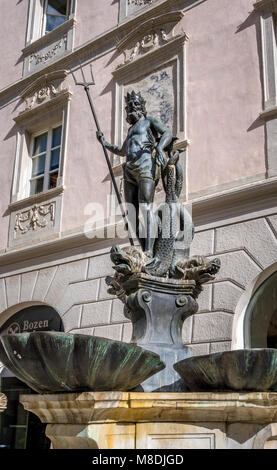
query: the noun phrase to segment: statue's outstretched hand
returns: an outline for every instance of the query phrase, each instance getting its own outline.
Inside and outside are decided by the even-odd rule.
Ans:
[[[157,147],[156,152],[156,158],[157,164],[163,168],[165,168],[165,167],[167,163],[167,159],[165,154],[163,150],[162,150]]]
[[[101,131],[97,131],[96,134],[98,140],[104,147],[105,145],[105,139],[103,133]]]

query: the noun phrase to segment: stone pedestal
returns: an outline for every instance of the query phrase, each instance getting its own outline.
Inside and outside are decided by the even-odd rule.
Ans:
[[[190,349],[183,345],[182,338],[182,328],[184,320],[189,316],[197,312],[198,306],[193,296],[195,288],[195,281],[179,280],[151,276],[141,273],[135,275],[123,285],[126,296],[125,316],[131,320],[133,325],[133,334],[131,342],[160,355],[161,360],[166,364],[166,368],[148,379],[141,384],[145,392],[156,391],[184,391],[184,385],[179,376],[172,367],[175,363],[192,355]]]
[[[34,395],[21,395],[20,400],[25,409],[37,415],[43,423],[47,423],[46,434],[51,440],[54,449],[237,449],[277,449],[277,393],[139,393],[117,392],[86,392],[78,394]]]

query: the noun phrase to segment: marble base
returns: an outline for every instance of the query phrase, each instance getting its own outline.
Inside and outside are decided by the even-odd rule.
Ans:
[[[54,449],[236,449],[256,449],[277,448],[277,393],[155,393],[99,392],[41,395],[21,395],[20,400],[25,409],[37,415],[43,423],[47,423],[46,434],[50,439]]]

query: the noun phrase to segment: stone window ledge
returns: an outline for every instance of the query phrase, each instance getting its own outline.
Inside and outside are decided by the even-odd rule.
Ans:
[[[277,5],[275,0],[259,0],[254,3],[254,9],[259,11],[276,12],[277,12]]]
[[[8,207],[11,212],[20,209],[46,201],[55,197],[59,195],[64,192],[65,188],[65,185],[61,185],[54,188],[32,196],[16,201],[11,202]]]
[[[28,55],[35,51],[43,48],[50,44],[61,37],[76,25],[77,21],[73,18],[71,18],[53,30],[34,41],[28,44],[26,47],[22,49],[22,52],[24,56]]]
[[[272,117],[277,116],[277,106],[273,106],[263,110],[260,114],[260,118],[262,119],[266,119]]]

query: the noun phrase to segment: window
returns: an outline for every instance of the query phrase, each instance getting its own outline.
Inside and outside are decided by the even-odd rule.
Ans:
[[[76,21],[75,16],[77,0],[29,0],[28,28],[27,31],[25,48],[22,51],[24,59],[23,76],[35,72],[44,67],[73,49],[74,32]]]
[[[42,35],[48,33],[65,22],[69,18],[70,12],[70,0],[45,0],[44,7],[44,13],[43,22]]]
[[[31,156],[32,162],[30,184],[30,191],[29,196],[34,195],[47,190],[55,188],[57,184],[59,172],[61,147],[62,130],[62,126],[61,125],[48,129],[47,131],[33,137],[31,144]]]

